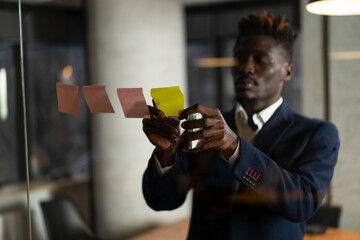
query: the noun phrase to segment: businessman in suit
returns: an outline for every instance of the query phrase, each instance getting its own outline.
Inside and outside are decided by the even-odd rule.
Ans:
[[[234,88],[236,95],[236,104],[232,111],[223,114],[217,109],[198,104],[190,107],[181,112],[178,119],[165,117],[163,113],[155,107],[149,107],[152,118],[143,120],[143,130],[155,148],[143,177],[143,194],[148,205],[155,210],[172,210],[182,205],[189,190],[193,188],[193,204],[188,239],[301,240],[304,235],[305,221],[314,215],[320,206],[332,178],[339,147],[339,140],[336,127],[332,124],[324,121],[308,118],[294,112],[281,96],[283,84],[291,79],[293,68],[291,61],[292,48],[297,34],[282,15],[274,16],[265,12],[260,15],[252,14],[239,22],[239,33],[233,51],[238,64],[233,68]],[[180,135],[179,120],[186,119],[192,113],[202,113],[203,119],[184,121],[180,126],[186,130],[184,134]],[[188,141],[201,140],[195,149],[188,149]],[[187,131],[194,128],[201,128],[196,132]]]

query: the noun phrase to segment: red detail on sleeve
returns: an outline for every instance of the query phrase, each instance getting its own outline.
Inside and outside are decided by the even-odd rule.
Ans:
[[[251,176],[251,175],[254,170],[252,169],[249,175]]]
[[[249,166],[246,172],[247,174],[249,172],[250,168]]]
[[[259,178],[261,174],[259,174],[256,179],[257,181],[258,179]]]
[[[255,172],[253,176],[254,178],[256,176],[257,172]]]

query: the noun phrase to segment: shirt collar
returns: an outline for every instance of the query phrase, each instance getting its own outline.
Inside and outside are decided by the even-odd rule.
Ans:
[[[253,114],[252,118],[254,123],[258,128],[258,132],[262,127],[271,117],[274,113],[279,107],[283,102],[283,98],[281,96],[276,102],[257,113]],[[243,114],[245,122],[249,121],[248,120],[248,116],[245,110],[240,103],[236,103],[235,116],[241,113]]]

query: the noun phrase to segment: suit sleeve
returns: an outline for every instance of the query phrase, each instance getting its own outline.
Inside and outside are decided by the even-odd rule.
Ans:
[[[149,161],[148,166],[144,173],[143,178],[143,182],[142,187],[143,193],[145,200],[149,206],[153,209],[157,211],[164,210],[172,210],[180,206],[184,203],[189,187],[188,169],[188,165],[183,152],[182,152],[178,146],[177,153],[177,159],[175,164],[167,175],[162,176],[157,172],[154,160],[154,153],[151,157]]]
[[[241,154],[239,159],[234,168],[235,177],[246,191],[251,193],[258,201],[266,203],[272,211],[289,220],[295,222],[301,222],[310,218],[319,208],[329,186],[332,178],[335,165],[337,161],[337,157],[340,143],[336,127],[330,123],[321,123],[316,127],[301,153],[294,159],[288,159],[293,162],[291,168],[285,169],[278,166],[274,160],[244,140],[240,139]],[[285,156],[288,149],[283,149]],[[240,189],[237,194],[241,195]]]

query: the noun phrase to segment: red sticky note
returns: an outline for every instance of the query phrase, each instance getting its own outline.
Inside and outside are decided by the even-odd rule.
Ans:
[[[149,110],[148,109],[145,98],[143,94],[143,89],[141,88],[119,88],[118,87],[117,92],[123,111],[126,118],[150,118]]]
[[[79,95],[78,90],[79,92],[79,87],[75,85],[64,84],[60,83],[56,83],[58,105],[58,108],[59,112],[76,115],[80,115],[79,99]]]
[[[105,87],[104,85],[97,85],[95,86],[84,86],[82,87],[82,91],[91,113],[114,113],[114,110],[112,105],[106,92]]]

